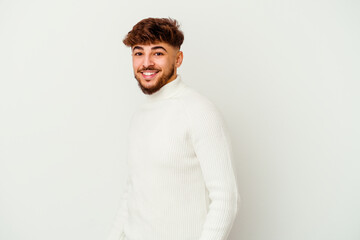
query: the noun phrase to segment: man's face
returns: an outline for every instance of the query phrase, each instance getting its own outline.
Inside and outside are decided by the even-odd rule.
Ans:
[[[146,94],[151,94],[157,91],[166,84],[172,81],[177,77],[177,68],[181,65],[183,56],[182,52],[178,49],[164,42],[147,45],[136,45],[132,46],[132,55],[134,75],[138,82],[140,89]]]

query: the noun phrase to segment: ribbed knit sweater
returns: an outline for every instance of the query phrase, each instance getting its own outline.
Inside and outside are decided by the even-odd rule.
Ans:
[[[146,95],[145,103],[133,114],[128,133],[128,159],[129,173],[127,183],[108,240],[226,240],[232,227],[240,202],[234,169],[230,137],[223,119],[216,106],[208,99],[187,85],[178,74],[176,79],[166,84],[158,91],[150,95]]]

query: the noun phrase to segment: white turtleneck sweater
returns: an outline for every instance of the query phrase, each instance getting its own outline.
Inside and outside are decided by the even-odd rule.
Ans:
[[[145,103],[134,113],[130,125],[128,139],[129,146],[128,157],[129,174],[126,187],[108,240],[226,240],[231,229],[239,207],[240,199],[238,192],[233,162],[230,138],[224,121],[215,105],[205,97],[185,84],[178,74],[176,79],[166,84],[158,91],[150,95],[146,95]]]

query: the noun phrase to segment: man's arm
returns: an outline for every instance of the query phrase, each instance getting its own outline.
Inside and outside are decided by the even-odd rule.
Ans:
[[[191,134],[194,148],[202,170],[206,186],[209,192],[209,196],[210,200],[209,209],[203,228],[200,240],[226,240],[229,234],[238,211],[240,198],[237,187],[236,178],[234,171],[233,161],[230,138],[225,123],[216,107],[209,101],[200,101],[199,106],[192,106],[190,112],[188,112],[189,117],[192,124]]]
[[[115,219],[114,219],[112,227],[109,235],[107,239],[108,240],[125,240],[125,236],[123,231],[124,221],[127,216],[127,202],[129,191],[130,186],[131,186],[130,182],[130,178],[128,175],[126,186],[121,198],[119,202],[119,205]]]

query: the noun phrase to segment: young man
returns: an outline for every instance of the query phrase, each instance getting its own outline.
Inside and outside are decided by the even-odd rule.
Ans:
[[[147,18],[136,24],[123,41],[125,45],[131,47],[134,74],[139,86],[146,97],[145,102],[133,115],[129,130],[129,149],[128,154],[129,174],[125,191],[108,240],[226,240],[229,234],[238,210],[240,201],[234,170],[230,139],[225,123],[217,109],[212,102],[185,84],[177,73],[183,59],[183,54],[180,50],[184,37],[176,20],[163,18]]]

